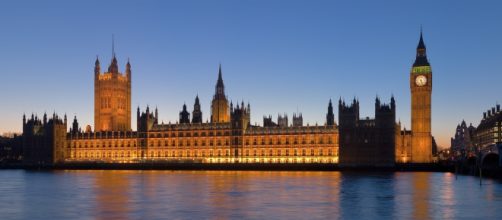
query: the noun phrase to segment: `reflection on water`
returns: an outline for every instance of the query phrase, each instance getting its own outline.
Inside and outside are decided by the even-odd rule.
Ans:
[[[296,172],[211,171],[61,171],[39,172],[16,170],[0,171],[0,219],[208,219],[373,219],[377,218],[394,219],[412,218],[417,219],[488,218],[502,217],[502,183],[486,179],[481,187],[476,177],[460,176],[456,181],[454,175],[447,173],[406,173]]]

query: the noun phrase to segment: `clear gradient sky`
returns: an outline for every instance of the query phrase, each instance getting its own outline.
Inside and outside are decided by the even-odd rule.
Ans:
[[[115,34],[115,45],[120,71],[124,70],[127,59],[131,59],[133,78],[132,108],[158,105],[160,120],[175,122],[184,101],[192,111],[195,94],[200,96],[204,120],[210,117],[209,107],[217,77],[218,63],[222,64],[226,93],[231,100],[251,102],[252,122],[261,124],[263,115],[284,113],[302,112],[305,124],[324,123],[329,98],[336,102],[341,96],[348,100],[357,95],[361,104],[361,117],[374,116],[374,99],[377,94],[387,103],[393,93],[397,103],[397,116],[406,127],[410,128],[410,103],[409,74],[415,55],[421,24],[433,73],[433,97],[432,106],[433,134],[441,147],[449,147],[449,139],[458,123],[463,119],[477,126],[484,111],[501,102],[502,62],[502,1],[440,1],[434,0],[404,1],[161,1],[0,1],[0,100],[0,132],[21,132],[23,113],[67,113],[70,120],[76,114],[82,125],[93,124],[93,71],[96,54],[100,59],[104,70],[111,60],[111,35]],[[135,129],[135,113],[131,118]]]

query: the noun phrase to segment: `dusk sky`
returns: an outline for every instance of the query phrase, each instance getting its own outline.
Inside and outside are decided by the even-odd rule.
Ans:
[[[235,102],[251,102],[251,124],[262,124],[262,116],[271,114],[275,121],[278,113],[287,113],[290,118],[297,111],[303,114],[305,124],[325,124],[328,101],[332,98],[336,108],[335,117],[338,122],[337,104],[340,97],[351,100],[355,95],[361,102],[361,117],[374,117],[374,102],[376,94],[388,103],[393,93],[397,103],[397,117],[406,128],[410,128],[410,103],[409,72],[414,61],[421,25],[433,73],[432,112],[432,132],[441,147],[449,147],[449,141],[457,124],[463,119],[477,127],[484,111],[502,102],[500,87],[502,80],[502,1],[399,1],[79,1],[0,1],[0,98],[2,102],[0,110],[0,133],[21,131],[23,113],[67,113],[70,121],[76,114],[82,126],[93,125],[93,72],[95,58],[99,56],[102,70],[107,68],[111,58],[112,33],[115,37],[115,50],[122,73],[129,57],[132,67],[132,127],[136,128],[136,108],[158,107],[160,120],[175,123],[184,102],[192,112],[195,95],[200,94],[204,121],[210,118],[210,104],[217,78],[218,66],[221,62],[227,96]]]

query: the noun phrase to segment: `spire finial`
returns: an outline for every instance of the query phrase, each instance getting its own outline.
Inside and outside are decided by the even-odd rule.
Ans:
[[[112,34],[112,57],[115,57],[114,44],[114,34]]]
[[[222,74],[221,65],[221,61],[219,64],[219,68],[218,79],[222,79]]]

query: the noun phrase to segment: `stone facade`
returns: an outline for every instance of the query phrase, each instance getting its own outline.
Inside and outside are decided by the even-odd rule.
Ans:
[[[340,146],[340,166],[372,166],[389,167],[394,166],[395,160],[396,127],[395,118],[395,114],[396,110],[394,98],[391,98],[390,104],[381,104],[378,97],[375,102],[375,119],[359,119],[359,102],[355,98],[349,106],[340,99],[339,104],[339,124]]]
[[[427,59],[426,48],[421,33],[417,50],[416,59],[411,70],[410,75],[411,105],[411,111],[412,151],[411,162],[416,163],[429,163],[433,162],[432,151],[431,119],[431,106],[432,84],[432,74],[431,67]]]
[[[113,57],[107,71],[103,73],[100,72],[100,63],[98,59],[96,59],[95,66],[94,89],[95,89],[94,104],[94,130],[99,131],[131,131],[131,66],[128,60],[126,67],[125,75],[119,72],[117,60],[114,53]]]

